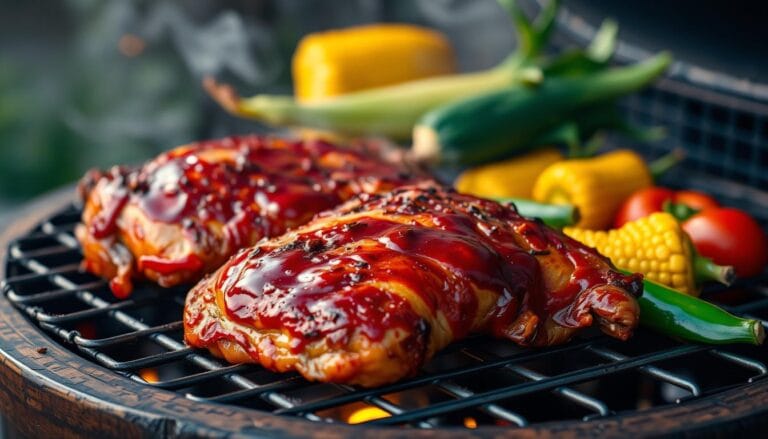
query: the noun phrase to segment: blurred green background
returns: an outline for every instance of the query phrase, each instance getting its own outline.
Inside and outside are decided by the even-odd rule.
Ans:
[[[20,204],[52,188],[73,183],[89,168],[140,162],[167,148],[198,139],[254,131],[263,128],[225,115],[203,94],[199,85],[202,77],[208,73],[236,84],[246,94],[266,91],[291,93],[289,60],[299,38],[308,32],[375,21],[403,21],[434,26],[448,33],[457,49],[461,69],[483,68],[493,64],[512,48],[513,40],[509,22],[494,0],[474,1],[433,0],[372,1],[286,0],[170,1],[114,0],[4,1],[0,21],[0,223]]]

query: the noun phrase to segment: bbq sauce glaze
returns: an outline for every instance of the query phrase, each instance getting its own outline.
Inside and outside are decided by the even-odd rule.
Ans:
[[[212,254],[223,253],[216,265],[238,249],[251,245],[263,237],[276,236],[289,228],[308,222],[316,213],[334,207],[358,193],[378,191],[424,179],[404,172],[400,168],[360,149],[341,148],[322,141],[294,141],[256,136],[246,136],[203,142],[177,148],[161,155],[141,168],[114,167],[108,173],[92,175],[88,190],[99,184],[101,209],[87,224],[89,235],[100,240],[113,239],[120,228],[120,214],[128,204],[136,205],[153,221],[183,225],[183,235],[194,243],[200,251]],[[185,271],[197,272],[205,268],[200,256],[192,253],[171,258],[164,255],[144,255],[137,260],[138,270],[149,269],[161,274]],[[113,291],[123,296],[127,294],[117,278],[113,284]],[[212,222],[223,225],[223,238],[209,227]],[[127,232],[142,235],[142,229]]]
[[[269,241],[238,253],[214,275],[214,286],[228,319],[259,329],[275,329],[289,332],[293,337],[292,349],[297,353],[308,343],[324,339],[332,345],[342,346],[357,329],[374,342],[382,339],[388,329],[399,328],[411,332],[425,326],[425,320],[406,300],[392,290],[392,285],[402,285],[414,292],[433,317],[439,310],[445,315],[454,339],[459,339],[471,332],[487,332],[525,344],[532,342],[522,328],[514,329],[513,322],[527,309],[542,320],[552,317],[557,324],[573,327],[582,325],[578,318],[580,310],[573,308],[579,294],[597,285],[609,284],[619,286],[636,295],[639,291],[640,277],[623,275],[612,270],[606,260],[593,251],[536,222],[522,218],[510,207],[434,187],[399,188],[384,195],[362,195],[359,200],[328,213],[291,236],[291,241],[278,246]],[[217,321],[202,313],[191,312],[188,306],[185,322],[186,328],[203,328],[196,334],[205,345],[224,339],[234,339],[258,362],[259,351],[240,335],[223,331]],[[556,251],[564,254],[572,267],[571,278],[555,291],[544,291],[539,258]],[[491,291],[496,299],[488,317],[477,319],[478,299],[476,288]],[[627,296],[608,292],[599,299],[609,302],[627,300]],[[328,227],[311,227],[319,221],[328,221]],[[208,294],[203,300],[216,301],[215,294]]]

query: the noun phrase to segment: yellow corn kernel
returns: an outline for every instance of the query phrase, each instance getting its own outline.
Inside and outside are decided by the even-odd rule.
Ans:
[[[674,254],[669,258],[670,270],[677,273],[684,273],[686,268],[686,264],[685,257],[681,254]]]
[[[293,58],[292,69],[296,98],[303,102],[315,101],[355,91],[389,85],[432,76],[451,74],[456,71],[454,51],[445,36],[433,30],[406,24],[375,24],[311,34],[300,41]]]
[[[595,248],[610,259],[620,268],[643,273],[649,279],[661,283],[685,293],[694,295],[698,293],[695,287],[691,245],[689,239],[675,219],[669,213],[659,212],[632,222],[627,223],[619,229],[604,231],[587,230],[575,227],[567,227],[563,230],[565,234],[587,245]]]

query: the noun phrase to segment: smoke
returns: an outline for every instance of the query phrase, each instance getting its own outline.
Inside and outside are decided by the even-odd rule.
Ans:
[[[178,2],[165,1],[153,4],[139,28],[138,34],[151,42],[160,40],[169,35],[174,46],[192,74],[198,79],[206,75],[215,75],[227,71],[233,74],[239,79],[250,84],[268,83],[279,73],[281,66],[273,61],[280,58],[276,53],[273,34],[267,26],[257,23],[252,18],[246,23],[246,18],[232,11],[223,11],[206,22],[196,23],[181,9]]]
[[[514,47],[514,31],[508,15],[504,12],[496,1],[490,0],[416,0],[416,4],[420,13],[429,25],[441,29],[449,35],[458,55],[459,66],[463,70],[476,70],[490,67],[500,61],[504,54],[511,53]]]

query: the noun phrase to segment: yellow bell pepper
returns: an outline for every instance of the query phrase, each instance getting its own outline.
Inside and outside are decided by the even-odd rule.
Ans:
[[[607,153],[594,158],[565,160],[554,164],[545,169],[537,179],[533,189],[533,199],[540,202],[554,204],[571,204],[578,207],[581,217],[577,227],[589,229],[604,229],[610,226],[617,211],[623,201],[635,191],[652,185],[652,176],[648,166],[640,155],[630,150],[623,149]]]
[[[311,34],[301,40],[293,57],[292,70],[296,98],[301,102],[317,101],[330,97],[361,90],[389,85],[432,76],[451,74],[456,70],[454,52],[446,37],[437,31],[406,24],[375,24]]]
[[[598,231],[567,227],[563,228],[563,233],[584,244],[596,248],[602,255],[609,257],[617,267],[629,271],[642,273],[649,279],[690,295],[698,296],[697,281],[714,280],[728,284],[733,280],[734,273],[732,267],[715,265],[712,261],[697,254],[689,238],[682,229],[679,223],[670,213],[658,212],[646,217],[627,223],[620,228],[606,231]]]
[[[486,198],[531,198],[534,184],[538,176],[550,165],[564,159],[563,155],[555,148],[546,148],[507,160],[471,168],[460,174],[454,184],[456,189],[460,192]]]

